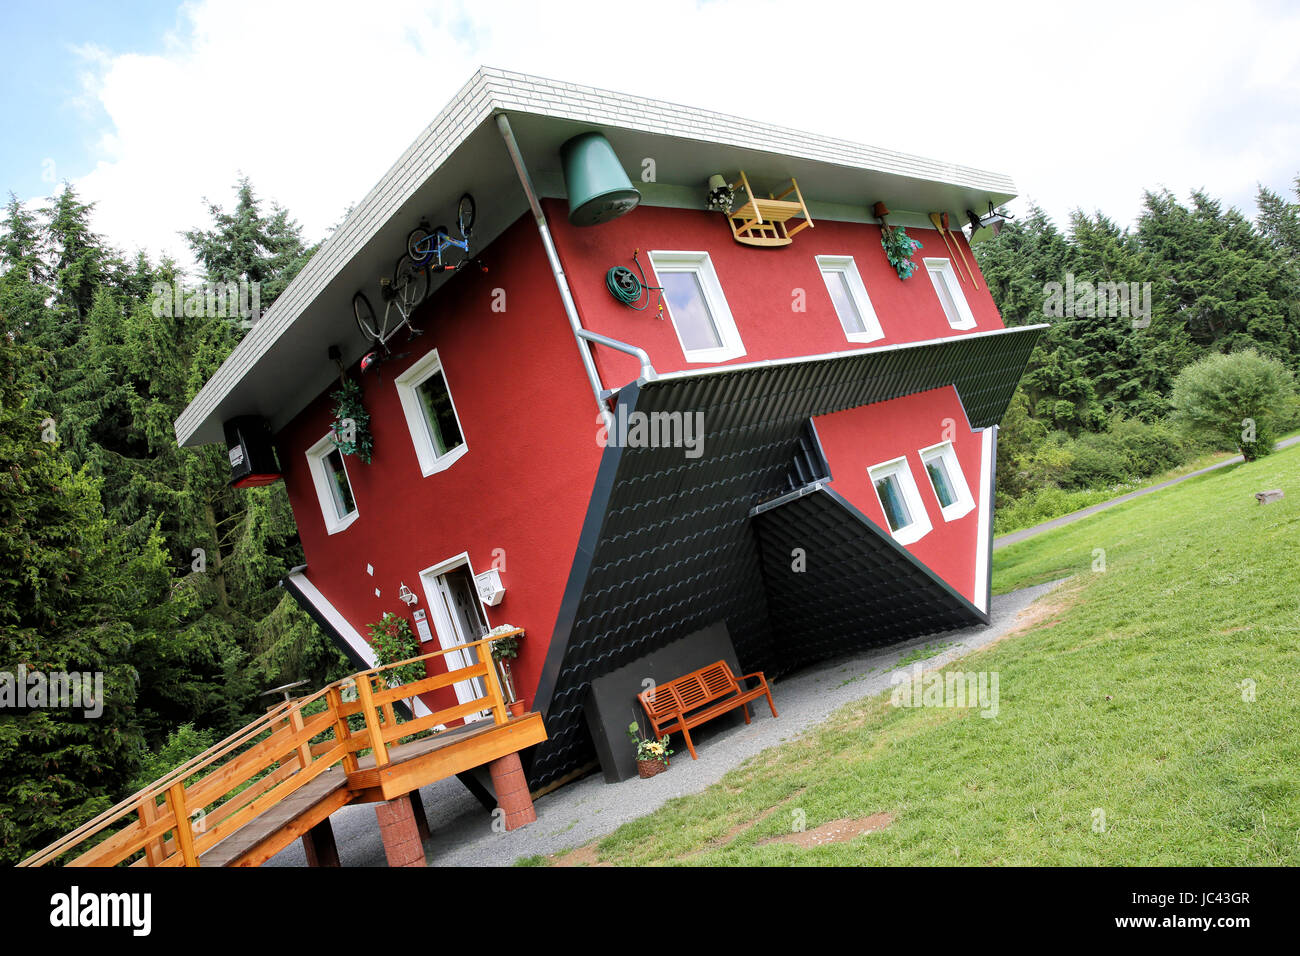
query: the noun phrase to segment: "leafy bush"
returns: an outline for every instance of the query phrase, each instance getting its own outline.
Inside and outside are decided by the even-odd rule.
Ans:
[[[170,732],[165,743],[155,752],[146,752],[139,770],[129,785],[130,792],[136,792],[148,786],[217,743],[216,733],[210,729],[196,729],[193,723],[185,723]]]
[[[370,647],[374,650],[378,666],[385,666],[420,655],[418,645],[406,619],[391,612],[385,612],[381,619],[368,627]],[[409,683],[423,679],[426,675],[425,661],[417,661],[385,672],[391,685]]]
[[[1067,491],[1054,486],[1050,486],[1028,492],[1018,498],[1008,499],[1005,504],[1000,501],[995,511],[994,534],[1000,535],[1009,533],[1060,517],[1115,497],[1116,492],[1113,488]]]
[[[1164,422],[1147,423],[1137,419],[1116,419],[1106,432],[1080,434],[1069,446],[1073,460],[1066,487],[1092,489],[1156,475],[1175,467],[1188,459],[1191,445],[1187,438]]]
[[[1175,381],[1171,399],[1174,420],[1190,434],[1220,442],[1226,447],[1237,447],[1247,461],[1272,453],[1278,421],[1288,415],[1294,391],[1292,374],[1280,362],[1249,349],[1241,352],[1211,355],[1182,370]]]

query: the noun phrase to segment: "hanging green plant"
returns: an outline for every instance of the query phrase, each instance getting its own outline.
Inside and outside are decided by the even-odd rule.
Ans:
[[[381,667],[419,656],[419,646],[405,618],[391,612],[385,612],[379,621],[368,624],[369,643],[376,657],[377,665]],[[391,687],[424,679],[426,665],[421,661],[416,661],[387,671],[384,675]]]
[[[920,242],[908,236],[902,227],[882,226],[882,246],[889,261],[902,281],[912,276],[916,266],[912,258],[916,251],[924,247]]]
[[[331,427],[331,440],[343,455],[354,455],[367,464],[371,462],[373,450],[373,439],[369,427],[370,417],[363,404],[361,385],[354,380],[347,378],[331,396],[335,403],[334,413],[335,417]]]

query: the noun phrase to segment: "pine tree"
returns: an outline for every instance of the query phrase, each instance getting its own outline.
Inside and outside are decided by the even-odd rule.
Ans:
[[[30,707],[5,716],[0,729],[0,860],[11,863],[115,802],[139,760],[144,740],[137,717],[139,665],[156,651],[170,625],[169,578],[159,536],[151,535],[140,548],[130,547],[101,507],[98,481],[72,467],[54,435],[42,424],[46,413],[30,404],[33,382],[30,348],[16,342],[8,317],[0,316],[0,545],[0,668],[11,674],[11,691],[19,674],[94,673],[102,675],[102,694],[81,709]],[[102,705],[102,714],[89,718],[85,712]]]
[[[241,177],[236,184],[236,205],[231,213],[214,203],[206,202],[213,222],[212,228],[188,230],[185,236],[197,259],[204,268],[207,282],[257,282],[260,287],[260,305],[263,310],[268,308],[316,251],[304,241],[300,227],[280,205],[272,203],[269,215],[264,215],[261,206],[247,177]]]

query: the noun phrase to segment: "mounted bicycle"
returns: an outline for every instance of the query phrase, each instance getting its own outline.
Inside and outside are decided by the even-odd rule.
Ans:
[[[445,225],[430,229],[428,221],[423,219],[407,237],[407,253],[414,262],[420,265],[426,265],[431,273],[458,271],[470,262],[469,243],[475,220],[476,208],[473,196],[467,193],[461,196],[457,208],[457,226],[462,239],[453,239]],[[487,267],[479,260],[473,259],[482,272],[487,272]]]
[[[382,322],[377,319],[375,311],[364,292],[358,291],[353,298],[353,308],[355,319],[362,334],[382,349],[385,357],[389,355],[388,342],[403,326],[409,331],[408,339],[422,333],[410,323],[410,317],[428,294],[430,278],[428,268],[412,260],[411,256],[403,255],[396,264],[392,278],[381,278],[380,284],[384,307]],[[363,372],[373,363],[377,352],[371,352],[362,359]],[[397,318],[389,327],[395,310]]]
[[[392,357],[387,343],[404,326],[408,331],[408,339],[422,333],[411,324],[411,317],[415,310],[429,295],[432,272],[457,271],[469,262],[469,242],[475,220],[475,204],[471,194],[465,193],[458,202],[457,223],[462,239],[452,239],[444,225],[430,230],[425,219],[407,237],[407,253],[397,261],[392,279],[384,278],[379,281],[385,309],[381,322],[364,292],[358,291],[353,298],[354,316],[363,335],[379,347],[364,355],[361,361],[361,371],[365,371]],[[478,259],[473,259],[484,273],[488,269]],[[459,257],[450,250],[459,250]]]

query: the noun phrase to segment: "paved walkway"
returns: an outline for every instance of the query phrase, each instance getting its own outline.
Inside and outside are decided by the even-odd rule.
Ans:
[[[431,866],[505,866],[530,855],[556,853],[607,835],[623,823],[654,811],[669,799],[702,791],[748,758],[817,726],[843,704],[888,690],[901,657],[929,644],[936,653],[925,660],[926,667],[937,666],[991,642],[1011,630],[1023,609],[1061,584],[1061,580],[993,597],[990,625],[933,635],[810,668],[772,685],[780,719],[773,719],[765,706],[755,708],[755,719],[750,725],[703,727],[693,734],[701,759],[693,761],[684,750],[673,759],[670,770],[649,780],[634,779],[609,785],[598,772],[536,800],[537,822],[511,833],[494,833],[489,815],[456,779],[440,781],[420,790],[433,835],[425,846]],[[340,809],[331,818],[343,866],[385,866],[385,859],[373,806],[354,804]],[[279,853],[267,866],[305,866],[305,859],[300,841]]]
[[[1131,492],[1121,496],[1037,525],[1001,536],[995,537],[993,546],[994,550],[1013,544],[1055,528],[1070,524],[1096,513],[1111,508],[1128,501],[1225,467],[1244,462],[1243,456],[1238,455],[1226,460],[1167,481]],[[1275,449],[1282,449],[1300,442],[1300,435],[1276,442]]]

